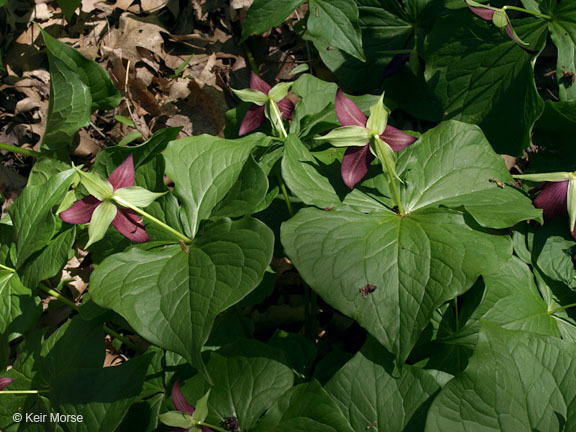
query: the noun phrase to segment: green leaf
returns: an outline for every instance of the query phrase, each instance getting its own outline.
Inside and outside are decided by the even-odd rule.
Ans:
[[[308,338],[298,333],[291,333],[281,330],[277,330],[273,337],[267,342],[272,346],[282,349],[287,359],[288,363],[300,379],[307,380],[310,378],[311,370],[318,353],[318,350],[314,342]]]
[[[178,411],[170,411],[159,415],[159,420],[164,424],[168,426],[187,429],[192,428],[195,424],[191,415]],[[196,414],[196,411],[193,413]]]
[[[119,197],[138,207],[144,208],[148,206],[157,199],[166,193],[155,193],[148,190],[144,188],[136,186],[131,186],[118,189],[114,192],[114,195]]]
[[[555,281],[558,281],[573,287],[575,280],[575,273],[571,250],[576,244],[568,229],[566,229],[565,220],[561,220],[549,222],[535,232],[531,249],[532,255],[531,254],[532,263],[536,265],[545,275]]]
[[[286,18],[306,0],[255,0],[248,11],[240,42],[245,41],[250,35],[263,33],[273,27],[278,26],[283,23]]]
[[[370,115],[367,121],[366,126],[367,129],[374,131],[379,135],[383,133],[386,127],[388,120],[389,113],[387,109],[384,105],[384,95],[383,93],[378,102],[370,108]]]
[[[200,422],[204,422],[208,414],[208,399],[210,395],[210,389],[195,403],[195,410],[192,417],[195,421]]]
[[[450,206],[464,206],[479,223],[492,227],[501,228],[513,225],[522,220],[540,217],[540,211],[534,208],[529,198],[520,191],[507,186],[502,189],[493,181],[511,182],[512,178],[508,172],[503,159],[491,150],[489,144],[478,127],[453,121],[441,124],[422,135],[420,140],[401,152],[397,164],[397,170],[406,183],[401,188],[402,204],[408,213],[420,208],[443,205]],[[513,202],[514,208],[509,207]]]
[[[102,239],[105,235],[108,228],[116,216],[118,210],[113,202],[106,200],[96,207],[91,218],[88,231],[89,233],[89,240],[86,246],[86,248]]]
[[[268,190],[268,178],[262,167],[250,156],[243,168],[236,182],[231,188],[226,195],[214,208],[212,212],[212,216],[222,216],[237,217],[250,214],[255,210],[264,199]]]
[[[361,32],[358,19],[359,14],[356,3],[345,0],[309,0],[309,15],[307,23],[307,30],[305,34],[305,38],[312,41],[320,52],[327,45],[338,48],[356,58],[364,62],[366,58],[362,49],[362,41]]]
[[[137,131],[133,131],[129,133],[116,145],[121,146],[126,146],[137,139],[141,138],[142,136],[141,132]]]
[[[439,387],[433,377],[423,370],[412,366],[403,365],[400,377],[395,377],[390,373],[394,370],[393,358],[379,346],[375,342],[372,349],[367,345],[358,353],[341,369],[334,376],[325,386],[326,390],[336,401],[340,410],[348,420],[354,431],[397,432],[408,430],[423,430],[427,409]]]
[[[70,22],[73,16],[76,9],[81,6],[81,0],[58,0],[58,3],[68,22]]]
[[[561,101],[576,100],[576,86],[569,77],[571,73],[576,73],[575,53],[576,39],[576,17],[575,19],[576,8],[573,2],[562,1],[557,4],[553,2],[551,10],[546,10],[545,13],[551,15],[552,19],[548,25],[550,32],[551,39],[558,49],[556,72],[559,88],[559,97]]]
[[[189,362],[199,369],[203,367],[200,351],[207,339],[216,315],[239,301],[258,285],[271,258],[273,239],[271,231],[262,223],[253,219],[245,219],[238,221],[221,220],[208,225],[194,241],[187,253],[178,245],[168,247],[163,250],[147,251],[136,249],[114,255],[102,262],[91,276],[91,293],[95,302],[104,307],[113,309],[125,318],[136,332],[154,344],[182,355]]]
[[[294,378],[293,374],[289,367],[268,356],[264,346],[261,354],[257,352],[247,356],[235,355],[225,357],[216,352],[211,355],[208,365],[208,371],[214,383],[210,392],[208,422],[215,423],[226,417],[233,416],[237,417],[243,429],[252,430],[263,413],[286,391],[292,387]],[[253,344],[258,348],[258,344]]]
[[[78,130],[89,125],[90,121],[92,98],[89,88],[82,80],[80,76],[66,65],[63,61],[49,53],[50,75],[50,95],[45,133],[42,139],[42,146],[51,151],[71,146]]]
[[[453,13],[444,19],[438,20],[428,37],[423,55],[426,61],[425,79],[443,105],[444,119],[454,119],[479,125],[496,151],[513,155],[520,154],[530,143],[531,128],[542,112],[544,105],[536,90],[531,56],[519,47],[504,33],[488,26],[467,9]],[[534,50],[541,45],[546,34],[545,21],[537,18],[526,18],[513,24],[522,35],[529,34],[526,38]]]
[[[70,229],[67,229],[57,235],[46,247],[26,261],[24,265],[20,268],[19,272],[25,285],[31,288],[37,287],[40,282],[56,275],[63,269],[69,259],[74,253],[72,248],[76,234],[75,226]]]
[[[17,257],[17,265],[21,266],[27,258],[47,245],[57,229],[57,221],[52,211],[64,198],[75,174],[74,170],[70,169],[53,176],[44,184],[26,187],[18,199],[9,209],[14,225],[18,227],[16,231]]]
[[[575,399],[573,377],[576,372],[576,349],[574,345],[553,337],[518,331],[505,330],[491,324],[483,324],[477,347],[467,369],[447,384],[431,405],[427,419],[426,430],[431,432],[480,430],[485,431],[554,430],[570,430],[574,422]]]
[[[462,213],[446,209],[423,209],[402,217],[388,211],[363,214],[345,210],[326,212],[313,209],[304,209],[282,226],[281,239],[287,253],[307,283],[328,303],[360,324],[402,362],[407,357],[419,336],[430,320],[435,309],[448,300],[465,292],[479,275],[496,271],[511,257],[512,245],[509,238],[491,235],[469,228]],[[367,296],[360,291],[368,284],[375,285],[377,289]]]
[[[87,103],[89,109],[91,104],[92,111],[97,109],[110,110],[119,105],[121,101],[121,96],[119,91],[115,87],[105,69],[98,63],[85,57],[76,50],[68,45],[59,41],[51,36],[47,32],[40,28],[43,37],[49,54],[49,59],[52,65],[52,59],[56,58],[65,64],[69,70],[75,72],[89,89],[91,96],[91,101]],[[75,3],[80,4],[80,0],[60,0],[70,4]]]
[[[60,374],[52,383],[50,389],[50,399],[56,409],[56,412],[67,415],[83,415],[83,422],[71,422],[61,423],[63,430],[73,432],[103,430],[113,431],[117,428],[133,402],[138,399],[143,384],[146,371],[152,357],[151,355],[144,355],[133,359],[119,366],[102,368],[68,370]]]
[[[181,218],[187,235],[192,237],[196,234],[200,221],[209,218],[217,204],[223,200],[237,181],[255,145],[265,145],[269,139],[260,134],[251,134],[250,136],[236,140],[227,140],[211,136],[204,135],[181,139],[171,142],[163,153],[166,163],[166,173],[175,183],[175,193],[182,205]]]
[[[315,379],[309,383],[301,384],[290,389],[274,404],[258,424],[253,432],[282,432],[303,431],[326,432],[349,432],[353,431],[333,400]]]
[[[261,106],[265,104],[269,99],[268,95],[258,90],[249,88],[245,89],[238,90],[234,89],[231,89],[236,96],[243,102],[252,103]]]
[[[450,336],[450,343],[464,344],[471,348],[475,346],[482,322],[488,322],[510,330],[520,330],[557,337],[561,336],[558,321],[555,316],[549,313],[548,306],[539,293],[529,267],[514,256],[499,273],[484,276],[485,289],[481,302],[472,314],[464,327],[455,334]]]
[[[33,295],[31,290],[23,285],[16,273],[0,269],[0,336],[6,336],[6,339],[12,333],[23,334],[35,325],[41,314],[40,299]]]
[[[114,119],[121,123],[133,128],[136,127],[134,121],[130,118],[125,116],[119,115],[115,114],[117,115],[114,115]]]

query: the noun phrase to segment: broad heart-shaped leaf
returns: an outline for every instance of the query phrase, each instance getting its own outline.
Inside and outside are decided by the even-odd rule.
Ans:
[[[327,392],[336,400],[341,411],[348,420],[354,431],[370,430],[377,432],[401,432],[407,430],[422,430],[426,415],[426,410],[439,387],[434,378],[425,371],[413,366],[403,366],[400,377],[391,376],[394,369],[392,356],[373,342],[368,342],[345,366],[336,373],[326,386]]]
[[[275,359],[264,344],[262,348],[253,342],[250,343],[257,349],[246,355],[236,355],[224,356],[216,352],[211,354],[207,366],[208,372],[214,384],[210,387],[208,423],[219,424],[223,418],[234,416],[240,421],[241,429],[252,430],[264,412],[293,385],[294,375],[289,367]],[[257,351],[261,348],[261,354]]]
[[[388,211],[363,214],[347,210],[326,212],[313,209],[304,209],[282,226],[281,236],[283,246],[304,279],[324,300],[344,314],[354,319],[401,361],[405,360],[435,309],[448,300],[466,291],[479,275],[496,271],[511,257],[512,245],[509,237],[490,235],[469,227],[462,212],[446,209],[422,209],[404,217]],[[376,285],[376,290],[370,294],[360,292],[367,284]]]
[[[313,379],[310,383],[301,384],[290,389],[279,399],[265,415],[254,430],[254,432],[282,432],[303,431],[326,432],[352,432],[353,430],[338,408],[335,402],[317,381]]]
[[[84,431],[89,432],[97,430],[106,431],[114,431],[122,421],[130,406],[139,397],[148,365],[153,355],[148,354],[133,359],[119,366],[103,368],[93,368],[68,370],[58,375],[52,383],[50,390],[50,399],[57,412],[66,415],[83,415],[83,422],[62,422],[61,425],[66,432],[71,431],[79,432]]]
[[[154,344],[182,355],[189,362],[199,369],[203,368],[200,350],[208,338],[216,315],[239,301],[258,285],[270,261],[273,248],[273,236],[270,229],[257,220],[247,218],[235,222],[225,219],[210,224],[195,238],[187,253],[178,245],[170,246],[163,250],[146,251],[135,249],[114,255],[103,261],[91,275],[91,292],[93,300],[101,306],[112,309],[124,317],[139,334]]]
[[[217,204],[224,199],[239,177],[253,149],[257,145],[266,146],[270,139],[262,134],[256,133],[237,140],[227,140],[207,135],[196,136],[172,141],[163,153],[166,163],[166,173],[175,183],[175,193],[182,205],[181,216],[182,222],[186,229],[186,234],[192,237],[196,234],[201,220],[209,218]]]
[[[306,0],[255,0],[248,11],[246,17],[242,34],[241,42],[247,39],[250,35],[263,33],[273,27],[278,26],[283,23],[286,18]]]
[[[548,277],[555,281],[561,282],[569,286],[574,286],[575,273],[571,250],[576,246],[575,242],[568,231],[565,217],[557,220],[549,222],[535,232],[531,249],[532,253],[532,262]]]
[[[450,120],[441,124],[422,135],[419,141],[411,145],[401,153],[397,163],[397,170],[404,181],[400,191],[404,210],[409,213],[420,208],[442,205],[453,207],[463,206],[482,225],[494,228],[511,226],[522,220],[540,218],[541,212],[533,207],[529,198],[520,191],[505,185],[502,190],[496,182],[506,183],[512,181],[503,159],[492,151],[481,130],[476,126]]]
[[[467,9],[452,13],[449,17],[438,20],[427,40],[424,55],[426,62],[426,80],[443,105],[444,119],[454,119],[477,124],[482,128],[496,152],[516,155],[529,145],[531,128],[543,110],[543,103],[536,90],[531,56],[515,44],[506,34],[482,21]],[[514,27],[531,46],[538,50],[547,31],[542,19],[527,18],[514,22]]]
[[[74,170],[70,169],[54,176],[44,184],[26,187],[18,199],[9,209],[9,213],[15,226],[19,228],[16,230],[17,256],[17,267],[21,266],[27,258],[47,245],[55,232],[58,222],[52,211],[53,207],[57,207],[66,194],[74,176]]]
[[[554,315],[549,313],[548,306],[541,296],[537,288],[530,268],[517,257],[514,257],[497,273],[484,276],[485,290],[481,301],[463,328],[450,337],[452,343],[465,344],[471,348],[475,346],[482,322],[489,322],[507,329],[528,331],[540,334],[561,337],[558,321]]]
[[[64,62],[54,55],[48,54],[50,69],[50,95],[46,127],[42,142],[42,146],[50,151],[58,150],[71,145],[78,130],[89,125],[91,113],[92,98],[89,87],[83,81],[78,73],[68,67]]]
[[[342,0],[309,0],[308,4],[309,10],[307,25],[307,30],[305,34],[305,38],[313,42],[319,51],[328,46],[339,48],[344,52],[364,62],[366,58],[362,49],[362,41],[361,32],[358,20],[358,9],[356,3],[352,1]]]
[[[41,314],[40,299],[32,294],[31,290],[23,285],[16,273],[4,270],[0,270],[0,342],[3,336],[7,336],[11,333],[17,333],[21,334],[33,327]]]
[[[446,385],[432,404],[427,418],[426,431],[433,432],[482,430],[505,432],[574,430],[576,423],[576,394],[574,380],[576,373],[576,347],[557,338],[525,332],[506,330],[487,323],[482,326],[477,347],[467,369]]]
[[[62,62],[72,71],[79,75],[81,79],[88,88],[91,95],[91,107],[92,111],[98,109],[111,110],[120,104],[121,100],[120,92],[116,89],[105,69],[93,60],[88,59],[76,50],[68,45],[54,38],[40,27],[40,30],[50,56],[58,59]],[[65,10],[68,20],[80,3],[80,0],[59,0],[63,9],[65,9],[64,2],[67,6],[68,12]]]

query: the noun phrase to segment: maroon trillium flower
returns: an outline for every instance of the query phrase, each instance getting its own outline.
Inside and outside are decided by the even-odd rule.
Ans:
[[[265,106],[259,106],[255,104],[248,110],[241,124],[239,131],[239,136],[242,136],[258,128],[263,122],[265,115]],[[267,96],[271,89],[270,85],[260,78],[253,72],[251,72],[250,79],[250,88],[259,91]],[[294,109],[294,105],[292,101],[286,97],[281,100],[277,104],[283,118],[291,121]]]
[[[482,5],[470,0],[465,0],[468,7],[474,14],[487,21],[494,22],[497,27],[504,28],[507,34],[517,45],[530,54],[536,54],[538,51],[533,50],[526,48],[527,43],[521,40],[512,28],[511,23],[505,11],[501,9],[491,7],[490,4]],[[496,14],[496,20],[494,19]]]
[[[184,414],[193,415],[195,407],[189,404],[182,393],[180,386],[179,381],[176,381],[173,386],[171,394],[172,400],[176,409]],[[201,426],[201,432],[215,432],[210,428],[205,426]],[[190,429],[175,428],[174,431],[189,431]]]
[[[4,389],[14,381],[14,379],[12,378],[4,377],[0,377],[0,390],[2,390]]]
[[[145,230],[143,223],[139,215],[133,210],[126,208],[117,207],[117,212],[111,224],[123,235],[132,241],[140,243],[148,241],[149,237]],[[84,224],[90,222],[93,214],[97,207],[104,202],[91,195],[90,195],[76,202],[69,208],[59,214],[60,218],[65,222],[73,224]],[[133,160],[133,156],[131,154],[126,160],[113,171],[108,180],[112,186],[114,191],[122,188],[134,186],[135,180],[135,172]]]
[[[552,220],[555,218],[564,214],[568,211],[567,207],[569,180],[563,180],[565,181],[552,182],[550,181],[546,182],[531,191],[540,191],[533,202],[536,207],[543,210],[543,217],[545,222]],[[576,239],[576,228],[574,226],[570,228],[572,236]]]
[[[352,189],[367,173],[371,162],[376,158],[371,152],[369,143],[363,146],[354,146],[348,147],[344,155],[341,170],[342,177],[346,185]],[[366,116],[358,107],[354,102],[345,96],[340,88],[336,93],[335,108],[338,119],[343,126],[354,126],[365,127],[368,120]],[[410,136],[391,126],[387,125],[380,137],[394,152],[398,152],[416,141],[417,138]]]

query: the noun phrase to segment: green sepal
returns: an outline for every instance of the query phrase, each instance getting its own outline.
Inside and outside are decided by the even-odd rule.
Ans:
[[[114,193],[113,186],[106,180],[99,175],[94,173],[89,172],[85,172],[76,167],[76,172],[80,175],[81,183],[85,186],[89,193],[95,197],[100,200],[104,200],[111,197]]]
[[[196,402],[195,410],[192,416],[193,421],[197,424],[199,422],[204,422],[207,417],[209,412],[208,409],[208,401],[210,393],[210,389]]]
[[[521,39],[517,33],[515,31],[507,15],[506,16],[507,23],[504,27],[508,26],[516,41],[517,42],[522,45],[527,46],[531,45],[530,44]]]
[[[286,131],[282,122],[282,116],[280,111],[277,105],[273,100],[269,99],[265,106],[265,116],[270,122],[274,130],[276,131],[278,136],[283,137],[286,135]]]
[[[367,144],[372,136],[372,132],[366,128],[358,126],[344,126],[335,129],[323,136],[319,136],[315,137],[315,140],[322,141],[329,141],[334,147],[363,146]]]
[[[158,419],[164,424],[171,427],[176,427],[186,429],[192,428],[195,424],[192,416],[179,411],[169,411],[158,416]]]
[[[508,17],[505,11],[501,9],[497,9],[494,13],[492,20],[493,24],[498,28],[502,29],[506,27],[508,24]]]
[[[56,212],[56,214],[58,214],[63,211],[71,207],[76,200],[77,200],[75,190],[73,189],[67,192],[64,198],[60,204]]]
[[[286,97],[289,91],[293,84],[293,82],[282,82],[277,84],[269,91],[268,96],[272,100],[277,103]]]
[[[482,8],[492,10],[499,10],[498,8],[492,7],[488,5],[479,3],[472,0],[466,0],[467,5],[474,7]]]
[[[378,137],[376,135],[372,140],[373,147],[378,158],[381,162],[385,172],[386,172],[392,177],[403,183],[403,182],[400,178],[396,172],[396,153],[392,150],[390,146]]]
[[[102,239],[104,236],[108,228],[116,216],[117,212],[116,206],[110,201],[106,200],[101,203],[95,210],[93,214],[90,222],[88,231],[89,235],[89,240],[86,246],[86,248]]]
[[[121,188],[115,191],[114,195],[126,201],[135,206],[144,208],[148,206],[157,199],[168,192],[158,193],[152,192],[144,188],[136,186],[127,187]]]
[[[378,101],[378,102],[370,107],[370,115],[368,119],[366,124],[366,128],[372,131],[377,133],[379,135],[383,133],[386,127],[389,115],[389,113],[384,104],[384,92],[381,96]]]
[[[536,182],[548,181],[551,182],[557,182],[574,179],[574,173],[568,172],[554,172],[550,173],[530,174],[514,175],[512,176],[516,179],[526,180]]]
[[[567,195],[567,207],[569,216],[570,226],[570,230],[571,234],[574,231],[574,227],[576,223],[576,179],[570,179],[569,183]]]
[[[253,103],[260,106],[264,105],[269,99],[269,96],[257,90],[251,89],[244,89],[240,90],[232,89],[232,90],[237,97],[244,102]]]

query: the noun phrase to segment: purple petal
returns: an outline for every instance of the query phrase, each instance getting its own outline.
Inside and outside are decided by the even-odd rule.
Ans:
[[[114,191],[121,188],[134,186],[135,180],[135,172],[133,158],[132,153],[126,160],[115,169],[109,177],[108,181],[112,184]]]
[[[195,408],[187,402],[184,396],[181,391],[179,381],[177,381],[173,384],[171,395],[173,403],[177,410],[186,414],[193,415]]]
[[[145,230],[145,228],[139,215],[131,209],[123,208],[119,208],[115,218],[112,222],[112,225],[123,235],[132,241],[138,243],[142,243],[148,241],[149,237]]]
[[[241,124],[239,131],[239,136],[242,136],[246,134],[251,132],[259,127],[262,123],[264,119],[264,106],[253,105],[248,111],[245,116]]]
[[[336,114],[340,122],[344,126],[358,126],[363,127],[366,125],[367,119],[366,115],[360,110],[354,102],[345,96],[341,89],[338,89],[335,101],[335,108]]]
[[[0,377],[0,390],[2,390],[4,389],[14,381],[14,379],[12,378],[4,377]]]
[[[387,78],[394,75],[402,70],[409,59],[410,55],[409,53],[399,54],[395,55],[383,72],[382,79]]]
[[[287,97],[278,102],[278,106],[282,114],[282,117],[285,119],[291,120],[293,115],[294,107],[294,103]]]
[[[542,187],[540,192],[534,200],[534,205],[538,208],[543,209],[543,216],[545,221],[551,220],[560,215],[564,214],[567,210],[567,194],[569,182],[567,179],[566,181],[556,182],[545,182]]]
[[[250,88],[253,89],[258,90],[265,94],[268,94],[272,87],[268,84],[257,75],[253,72],[251,72],[250,79]]]
[[[491,9],[476,7],[471,6],[466,2],[469,9],[478,16],[483,19],[488,21],[492,21],[495,11],[496,10]],[[486,6],[490,6],[489,2]]]
[[[379,137],[384,141],[391,147],[393,151],[397,152],[403,149],[413,143],[418,139],[405,133],[404,133],[390,125],[387,125],[384,131]]]
[[[360,147],[355,146],[353,147],[348,147],[344,155],[341,170],[341,174],[345,184],[350,188],[353,189],[356,184],[365,176],[368,171],[370,164],[374,159],[374,155],[370,152],[369,145],[367,145]]]
[[[529,49],[527,48],[519,42],[512,31],[510,24],[511,23],[508,23],[505,29],[506,32],[510,38],[512,40],[521,48],[525,51],[530,54],[537,54],[538,52],[539,51]]]
[[[95,210],[101,203],[101,201],[91,195],[90,195],[76,202],[66,210],[61,212],[59,216],[63,221],[72,224],[84,224],[90,222],[92,215]]]

